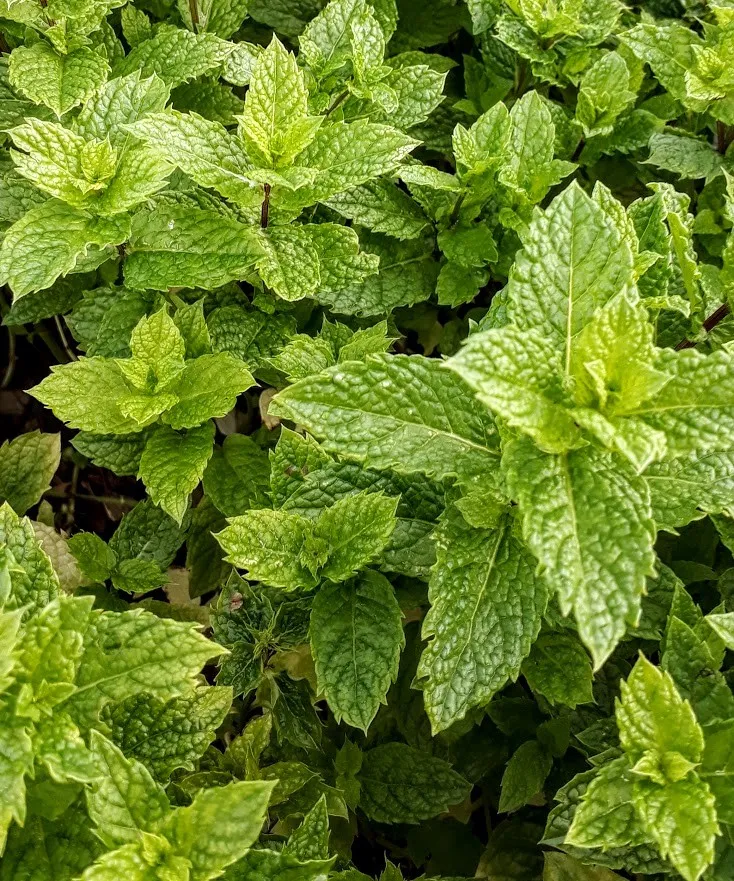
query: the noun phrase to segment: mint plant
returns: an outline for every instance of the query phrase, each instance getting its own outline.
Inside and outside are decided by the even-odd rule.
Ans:
[[[657,0],[625,6],[613,0],[0,0],[0,881],[469,881],[729,881],[734,875],[734,450],[733,14],[728,0]]]

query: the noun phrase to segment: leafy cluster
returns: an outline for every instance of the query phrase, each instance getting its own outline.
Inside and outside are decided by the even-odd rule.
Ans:
[[[0,333],[0,581],[0,881],[406,881],[416,879],[511,881],[731,881],[734,869],[734,214],[734,5],[722,0],[349,0],[0,0]]]

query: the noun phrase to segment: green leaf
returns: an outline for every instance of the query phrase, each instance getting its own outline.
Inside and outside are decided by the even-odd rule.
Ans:
[[[292,854],[301,861],[306,862],[312,860],[324,860],[328,858],[329,846],[329,819],[326,801],[326,797],[322,796],[316,804],[305,816],[302,824],[291,834],[283,852],[285,854]]]
[[[583,795],[583,799],[576,810],[565,840],[568,845],[584,848],[617,848],[638,845],[646,840],[647,836],[640,826],[633,800],[633,789],[635,777],[626,758],[616,758],[598,768]]]
[[[234,279],[243,277],[261,254],[249,227],[214,211],[191,207],[161,205],[149,213],[141,212],[136,216],[126,249],[125,272],[126,285],[140,289],[167,290],[172,287],[194,287],[211,290]]]
[[[156,75],[142,77],[140,71],[136,70],[126,76],[113,78],[106,83],[84,104],[73,123],[73,130],[85,138],[103,140],[107,137],[115,148],[124,147],[128,134],[124,127],[140,119],[163,110],[169,98],[169,90],[165,83]],[[134,8],[125,6],[125,10]]]
[[[259,55],[253,69],[243,111],[240,117],[240,132],[242,137],[253,143],[269,163],[276,167],[289,164],[307,145],[313,138],[320,123],[320,119],[308,116],[308,94],[303,73],[299,68],[294,55],[286,51],[278,37],[274,35],[267,49]]]
[[[543,881],[619,881],[620,876],[606,868],[597,866],[590,866],[567,854],[555,852],[544,852],[544,858],[545,862],[543,876]]]
[[[509,813],[525,805],[542,789],[552,765],[552,756],[535,740],[529,740],[522,744],[512,755],[506,767],[502,780],[499,807],[500,813]]]
[[[109,548],[122,560],[134,558],[144,560],[154,561],[161,569],[165,569],[172,563],[177,551],[183,542],[185,533],[175,521],[148,498],[138,504],[125,515],[109,542]]]
[[[43,608],[26,623],[18,653],[18,668],[15,674],[15,680],[29,688],[37,705],[47,709],[63,701],[70,693],[83,655],[85,635],[88,627],[91,604],[90,598],[75,598],[60,596]]]
[[[630,290],[633,283],[633,262],[632,253],[613,222],[597,202],[591,200],[577,184],[573,183],[554,199],[544,212],[536,211],[511,272],[507,290],[511,319],[523,330],[538,330],[554,343],[568,373],[573,339],[589,321],[597,309],[618,293]]]
[[[119,748],[98,732],[94,730],[91,735],[92,752],[103,774],[92,786],[87,797],[90,817],[96,825],[96,832],[106,846],[112,848],[138,841],[142,832],[156,830],[170,809],[165,792],[153,779],[148,771],[140,762],[127,759]]]
[[[201,186],[214,188],[223,196],[246,208],[258,207],[262,199],[262,188],[247,174],[251,164],[242,143],[230,135],[221,123],[205,119],[197,113],[181,113],[176,110],[170,109],[164,112],[150,114],[127,128],[136,136],[140,138],[169,162],[175,165]]]
[[[197,358],[187,361],[185,367],[176,380],[175,391],[178,400],[164,415],[163,420],[175,429],[194,428],[206,420],[225,416],[235,405],[237,396],[254,384],[254,379],[240,359],[227,352],[202,355]]]
[[[11,130],[11,137],[16,150],[11,153],[16,167],[21,174],[46,193],[78,208],[86,207],[93,201],[95,192],[103,189],[114,172],[117,158],[115,151],[108,142],[89,142],[57,123],[33,119]]]
[[[588,655],[576,636],[566,632],[554,632],[542,635],[536,640],[522,666],[522,673],[533,691],[544,696],[553,704],[574,707],[578,704],[593,703],[592,684],[592,669]]]
[[[190,863],[189,875],[190,881],[209,881],[220,876],[224,868],[240,859],[256,839],[266,818],[267,807],[273,784],[265,781],[234,782],[225,786],[200,791],[189,806],[178,809],[170,814],[161,830],[171,843],[176,853]]]
[[[123,414],[120,404],[131,395],[132,390],[117,363],[111,360],[91,356],[63,365],[57,365],[42,382],[31,390],[35,397],[54,411],[56,415],[71,427],[97,433],[123,434],[136,431],[142,427],[138,421]]]
[[[59,580],[46,553],[42,550],[29,519],[17,516],[8,503],[4,503],[0,508],[0,547],[4,547],[8,556],[4,562],[9,563],[11,592],[9,597],[2,591],[5,610],[9,611],[18,608],[27,607],[33,610],[41,609],[56,598],[60,592]],[[4,566],[0,561],[0,576]],[[0,580],[0,585],[5,586]]]
[[[433,257],[433,242],[423,239],[400,242],[380,235],[361,233],[361,240],[364,250],[344,264],[344,256],[327,277],[333,289],[325,290],[323,284],[318,293],[318,301],[329,306],[333,312],[349,315],[384,316],[400,305],[412,305],[430,297],[435,292],[438,264]],[[322,273],[324,272],[324,255],[329,253],[325,246],[319,251]],[[332,226],[332,230],[341,229],[354,237],[354,233],[346,228]],[[330,247],[333,242],[325,242]]]
[[[169,387],[184,368],[185,343],[176,325],[164,308],[148,317],[143,317],[134,328],[130,340],[131,358],[118,361],[120,367],[128,380],[137,388],[143,391],[155,391]]]
[[[172,88],[220,67],[231,51],[231,45],[211,34],[195,34],[171,24],[164,24],[157,25],[152,37],[138,44],[122,61],[115,65],[114,74],[118,76],[124,76],[138,70],[143,78],[155,73],[168,85]]]
[[[234,866],[229,869],[226,877],[228,881],[260,881],[264,878],[274,881],[326,881],[333,860],[325,860],[301,862],[295,855],[259,848],[252,849]]]
[[[59,465],[61,450],[59,434],[42,434],[38,430],[17,436],[13,441],[6,441],[0,448],[0,503],[7,501],[18,514],[22,514],[39,501],[44,492],[49,488],[51,480]]]
[[[327,559],[320,571],[320,575],[333,582],[341,582],[352,576],[380,554],[385,547],[395,527],[395,513],[398,500],[378,493],[364,491],[341,499],[321,513],[316,523],[315,536],[323,539],[328,546]]]
[[[0,278],[11,287],[17,299],[31,292],[42,290],[50,286],[57,278],[73,271],[86,256],[95,266],[109,256],[106,247],[119,245],[128,238],[130,230],[129,217],[95,218],[82,211],[55,200],[49,200],[26,212],[6,233],[0,248]],[[44,249],[38,249],[38,242],[44,242]]]
[[[319,255],[306,230],[298,226],[270,227],[261,231],[259,242],[263,253],[256,262],[257,269],[264,282],[280,297],[288,301],[298,300],[315,294],[319,287],[320,279],[320,266]]]
[[[450,510],[437,534],[437,560],[429,582],[430,609],[423,624],[423,637],[429,640],[419,662],[417,675],[425,680],[423,684],[425,707],[435,734],[463,718],[472,708],[484,705],[509,680],[517,677],[521,664],[538,632],[548,599],[545,582],[535,574],[535,561],[512,532],[511,522],[503,517],[495,530],[470,528],[457,511]]]
[[[35,103],[47,106],[59,117],[74,107],[85,102],[106,81],[109,71],[109,66],[104,56],[87,47],[80,47],[67,54],[61,54],[48,43],[40,40],[30,46],[20,46],[11,53],[9,75],[11,84]]]
[[[76,681],[77,689],[64,706],[83,730],[95,726],[100,710],[111,701],[120,701],[142,690],[163,700],[191,691],[201,667],[207,660],[222,653],[223,649],[202,636],[195,625],[170,619],[162,619],[141,608],[120,613],[103,612],[94,614],[87,635]]]
[[[730,823],[734,813],[734,790],[732,777],[734,773],[734,741],[732,737],[734,722],[728,721],[706,726],[704,754],[699,772],[702,779],[709,787],[715,798],[717,819],[722,823]]]
[[[144,693],[131,695],[123,701],[107,705],[103,710],[102,719],[112,741],[116,743],[128,758],[142,762],[158,780],[166,781],[173,770],[182,768],[194,771],[195,764],[215,737],[215,732],[230,709],[232,694],[229,688],[205,686],[197,689],[190,694],[166,700]]]
[[[609,655],[629,625],[637,623],[646,576],[653,574],[655,529],[652,519],[647,486],[621,458],[589,446],[560,455],[549,455],[538,450],[529,439],[519,438],[507,443],[503,463],[511,494],[519,502],[525,539],[539,561],[549,584],[557,593],[564,615],[574,610],[582,640],[589,649],[597,669]]]
[[[294,195],[299,204],[308,205],[318,201],[326,201],[337,194],[361,185],[373,179],[393,172],[402,160],[417,146],[417,142],[393,127],[363,120],[348,123],[344,122],[322,125],[312,141],[298,157],[298,166],[316,169],[317,175],[313,186],[305,187]]]
[[[444,761],[398,742],[390,742],[371,749],[364,754],[363,764],[358,776],[361,786],[361,799],[360,806],[367,816],[379,823],[416,823],[436,816],[464,799],[469,793],[470,785]]]
[[[226,553],[226,559],[234,565],[247,571],[249,579],[263,582],[273,587],[281,587],[287,590],[302,588],[309,589],[315,587],[317,582],[315,576],[301,561],[301,555],[313,533],[311,522],[305,518],[285,512],[263,509],[248,511],[241,515],[230,519],[227,527],[215,536]]]
[[[385,234],[401,240],[417,238],[429,223],[428,218],[417,203],[392,183],[384,180],[374,180],[334,196],[326,204],[345,217],[376,232]]]
[[[440,362],[422,357],[374,355],[361,362],[341,364],[281,391],[271,404],[270,413],[293,419],[323,439],[324,449],[381,469],[391,468],[401,473],[421,472],[437,478],[495,467],[497,459],[495,429],[492,421],[461,380],[442,368]]]
[[[695,32],[681,22],[675,21],[666,22],[644,21],[624,33],[622,39],[635,55],[649,65],[664,88],[668,90],[674,98],[684,100],[687,96],[686,70],[694,66],[694,48],[700,45],[701,39]]]
[[[139,476],[145,485],[153,502],[157,504],[180,525],[188,508],[190,495],[202,479],[208,461],[212,454],[214,434],[214,424],[209,421],[198,427],[179,432],[165,426],[158,427],[148,440],[141,458]]]
[[[687,881],[696,881],[713,861],[715,839],[719,830],[713,796],[708,786],[695,776],[660,786],[651,781],[639,781],[635,787],[635,805],[639,816],[650,837],[655,841],[663,856],[668,858]]]
[[[576,167],[572,163],[553,159],[555,130],[550,111],[536,91],[526,93],[514,106],[510,114],[511,125],[508,149],[499,177],[503,183],[523,194],[534,204],[540,201],[552,186],[558,183]],[[577,195],[584,194],[572,184],[560,198],[572,191]],[[563,210],[574,212],[575,206],[570,205]],[[575,225],[576,220],[572,218],[571,225]]]
[[[586,138],[611,133],[616,120],[636,98],[636,92],[630,88],[630,72],[622,55],[616,52],[609,52],[602,55],[585,73],[580,87],[576,110],[576,119],[583,126]]]
[[[650,155],[645,163],[672,172],[682,179],[714,178],[722,169],[722,156],[709,143],[694,137],[681,135],[670,132],[660,132],[652,135],[650,142]]]
[[[579,433],[568,405],[572,402],[562,379],[563,368],[556,348],[548,339],[535,330],[520,330],[512,327],[474,333],[448,364],[476,393],[479,399],[504,419],[507,423],[533,438],[540,448],[548,452],[563,452],[576,444]]]
[[[714,452],[728,448],[727,440],[734,428],[734,372],[732,366],[734,355],[726,350],[720,350],[707,356],[693,349],[681,351],[663,350],[658,357],[658,369],[672,377],[657,394],[638,405],[627,410],[627,414],[637,417],[656,430],[665,433],[669,457],[677,457],[697,453]]]
[[[714,514],[730,510],[734,504],[734,457],[729,449],[707,453],[696,453],[652,464],[644,473],[650,490],[654,516],[658,529],[673,531],[676,526],[683,526],[702,516],[704,512]]]
[[[0,728],[0,782],[2,783],[3,799],[0,805],[0,849],[4,849],[9,826],[14,821],[19,824],[24,823],[26,815],[26,795],[25,776],[33,771],[33,744],[23,724],[6,710],[3,710]]]
[[[681,698],[670,675],[640,656],[629,678],[621,686],[621,701],[617,704],[616,715],[621,743],[633,764],[639,760],[646,751],[654,750],[661,755],[676,752],[693,763],[700,762],[704,745],[703,733],[689,703]]]
[[[226,437],[221,448],[215,447],[203,477],[204,490],[214,504],[225,516],[232,517],[243,513],[251,508],[260,508],[266,503],[269,487],[270,467],[267,455],[251,438],[243,435],[236,434]]]
[[[401,648],[404,643],[400,609],[391,585],[382,575],[368,571],[354,581],[343,585],[333,584],[322,587],[315,597],[310,622],[310,638],[316,671],[318,692],[324,695],[336,719],[366,731],[382,703],[386,703],[387,690],[396,677]],[[299,858],[320,858],[320,854],[296,852]]]

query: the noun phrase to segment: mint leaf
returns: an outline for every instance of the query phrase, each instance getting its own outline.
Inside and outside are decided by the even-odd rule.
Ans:
[[[92,752],[104,775],[93,785],[88,797],[89,813],[97,828],[97,833],[108,848],[112,848],[138,841],[141,832],[151,831],[157,827],[170,810],[168,800],[163,789],[153,779],[143,765],[136,761],[129,761],[115,745],[94,730],[91,735]]]
[[[387,690],[396,677],[400,651],[404,641],[400,609],[390,584],[384,577],[374,572],[366,572],[354,581],[341,585],[333,584],[322,587],[315,597],[310,623],[310,639],[316,670],[318,691],[325,696],[336,719],[366,731],[382,703],[386,702]],[[314,853],[307,858],[319,858]]]
[[[434,731],[441,731],[464,717],[469,710],[487,703],[506,681],[517,677],[521,664],[538,632],[548,597],[546,585],[535,573],[535,561],[512,532],[511,523],[503,517],[494,531],[471,528],[457,512],[450,511],[437,534],[437,560],[429,584],[430,609],[423,626],[423,636],[429,640],[418,665],[418,676],[423,679],[425,707]]]
[[[264,781],[233,782],[225,786],[198,792],[190,806],[179,808],[170,814],[160,830],[171,843],[177,855],[187,860],[190,865],[190,878],[194,881],[209,881],[219,876],[224,868],[240,859],[257,837],[265,819],[267,807],[273,784]]]
[[[423,358],[385,355],[368,357],[364,362],[339,365],[281,391],[271,405],[270,412],[293,419],[323,439],[324,449],[361,461],[367,466],[394,469],[403,473],[420,471],[431,477],[465,473],[485,466],[491,468],[496,461],[496,436],[493,424],[459,379],[442,369],[439,362]],[[438,409],[435,402],[443,402],[445,409]]]
[[[215,732],[230,709],[232,695],[230,689],[219,687],[201,687],[191,693],[165,701],[148,694],[134,694],[119,703],[109,704],[103,710],[102,719],[112,741],[117,744],[127,757],[143,763],[156,779],[164,781],[178,768],[194,770],[194,764],[202,755],[215,736]]]
[[[646,485],[621,458],[588,446],[559,456],[542,453],[528,439],[513,439],[506,447],[503,462],[511,494],[519,502],[526,541],[540,562],[549,585],[556,591],[564,614],[574,610],[582,640],[589,649],[597,667],[606,659],[629,625],[637,622],[646,576],[653,574],[654,557],[652,549],[655,533]],[[625,547],[624,564],[618,553],[621,546]]]
[[[39,41],[30,46],[20,46],[11,53],[9,75],[11,84],[35,103],[47,106],[59,117],[91,96],[106,81],[109,71],[108,63],[102,55],[85,46],[78,48],[67,54],[62,54],[44,41]]]
[[[144,482],[152,500],[180,524],[188,507],[190,495],[202,478],[208,461],[211,456],[214,434],[214,424],[209,421],[198,427],[189,429],[182,433],[165,426],[157,428],[147,442],[141,458],[139,476]]]
[[[149,213],[137,214],[126,250],[128,254],[125,264],[125,281],[131,288],[165,290],[171,287],[198,287],[208,291],[245,274],[258,258],[259,252],[252,237],[252,231],[245,225],[207,209],[160,206]]]
[[[102,708],[111,701],[120,701],[141,690],[165,700],[190,690],[201,667],[208,659],[221,653],[221,648],[205,639],[192,624],[159,618],[147,611],[138,609],[120,613],[103,612],[93,615],[76,679],[77,689],[66,704],[66,708],[82,729],[93,727]]]
[[[370,749],[364,754],[362,767],[358,775],[361,786],[361,806],[368,817],[383,823],[414,823],[433,817],[465,798],[469,790],[468,783],[443,760],[429,756],[404,744],[393,742]]]
[[[33,431],[6,442],[0,448],[0,502],[7,501],[18,514],[22,514],[39,501],[44,492],[48,489],[52,478],[58,467],[61,453],[60,434],[42,434],[37,431]]]
[[[545,211],[536,213],[524,239],[523,248],[518,254],[509,280],[507,292],[510,313],[515,324],[522,330],[537,329],[555,343],[567,371],[570,364],[572,341],[598,308],[618,293],[628,290],[632,283],[632,254],[610,217],[576,185],[572,183],[561,195],[557,196]],[[558,253],[563,258],[546,258],[548,249]]]

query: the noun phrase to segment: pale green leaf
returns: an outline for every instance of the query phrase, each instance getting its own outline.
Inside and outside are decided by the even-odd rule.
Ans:
[[[22,514],[39,501],[41,497],[49,487],[51,480],[59,465],[61,450],[59,434],[43,434],[37,431],[32,431],[18,436],[11,441],[6,441],[0,448],[0,503],[7,500],[18,514]]]
[[[178,809],[170,814],[161,831],[171,843],[176,853],[190,863],[189,881],[209,881],[220,876],[224,868],[241,858],[257,838],[265,821],[268,802],[274,784],[264,781],[233,782],[225,786],[200,791],[189,806]]]
[[[214,434],[214,423],[208,420],[204,425],[179,432],[165,426],[158,427],[148,440],[141,458],[139,474],[152,500],[180,524],[189,505],[189,496],[200,482],[212,453]]]
[[[222,687],[203,686],[191,693],[165,701],[145,693],[135,694],[120,702],[108,705],[103,709],[102,719],[111,739],[116,743],[129,759],[136,759],[147,767],[156,779],[165,781],[175,769],[182,768],[193,771],[196,762],[214,739],[216,730],[223,721],[230,708],[232,697],[231,689]]]
[[[570,395],[562,380],[562,365],[557,351],[549,339],[534,330],[519,330],[512,326],[473,334],[459,352],[447,363],[475,392],[478,398],[511,425],[533,438],[540,448],[550,452],[561,452],[575,445],[578,439],[578,431],[568,407],[571,402]]]
[[[78,48],[68,54],[61,54],[48,43],[40,40],[30,46],[20,46],[11,53],[9,73],[11,84],[17,89],[37,104],[43,104],[60,116],[87,99],[106,82],[110,67],[103,55],[87,47]]]
[[[701,760],[704,744],[703,733],[689,703],[681,698],[669,673],[653,665],[641,655],[627,680],[621,684],[621,698],[617,705],[616,716],[621,744],[633,764],[639,760],[645,751],[654,750],[661,754],[677,752],[694,764]]]
[[[574,183],[555,199],[544,212],[536,211],[510,274],[507,293],[511,318],[522,330],[537,329],[555,343],[566,369],[570,366],[572,341],[590,319],[597,309],[618,293],[629,290],[633,283],[633,257],[628,245],[622,238],[616,226],[599,205],[585,194],[578,184]]]
[[[549,455],[538,450],[529,439],[519,438],[508,443],[503,458],[510,491],[519,504],[525,539],[540,563],[549,584],[557,593],[563,613],[574,611],[582,640],[589,649],[597,668],[607,658],[629,625],[637,623],[646,576],[653,574],[655,531],[646,484],[623,459],[589,446],[560,455]]]
[[[244,277],[261,254],[249,227],[211,210],[171,205],[159,207],[149,213],[142,212],[136,216],[129,242],[126,247],[125,280],[130,287],[142,289],[167,290],[172,287],[194,287],[211,290],[231,280]]]
[[[83,730],[94,727],[103,706],[111,701],[121,701],[133,694],[144,691],[165,700],[191,691],[201,668],[207,660],[222,653],[223,649],[202,636],[195,625],[170,619],[163,619],[141,608],[121,613],[102,612],[93,615],[76,681],[77,689],[64,706]]]
[[[140,762],[126,757],[116,745],[94,730],[91,735],[91,748],[102,774],[88,792],[87,801],[90,817],[96,826],[96,832],[107,847],[112,848],[138,841],[141,832],[155,831],[170,810],[168,799],[162,787],[154,781],[149,772]]]
[[[715,840],[719,831],[713,795],[707,784],[695,776],[662,786],[650,781],[639,781],[635,786],[635,806],[643,825],[659,848],[662,856],[669,858],[675,867],[687,881],[696,881],[713,861]]]
[[[55,200],[49,200],[30,210],[7,230],[0,249],[0,279],[9,285],[17,298],[48,287],[58,278],[74,270],[86,256],[94,267],[110,255],[104,248],[122,243],[129,237],[130,222],[128,217],[106,218],[95,218],[84,212]],[[43,248],[38,247],[39,242],[45,243]]]

